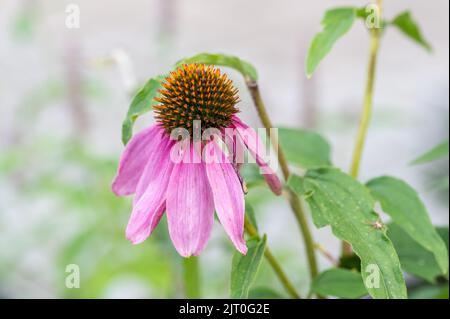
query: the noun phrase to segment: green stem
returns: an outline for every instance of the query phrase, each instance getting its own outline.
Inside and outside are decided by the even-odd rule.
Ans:
[[[371,34],[370,51],[365,91],[363,105],[363,110],[357,135],[354,153],[350,171],[351,177],[358,178],[361,163],[362,155],[366,139],[369,125],[371,118],[373,106],[373,96],[376,72],[377,61],[380,41],[381,29],[377,27],[370,29]],[[352,251],[350,245],[344,242],[343,245],[343,255],[349,255]],[[380,22],[381,20],[382,0],[377,0],[376,3],[378,7],[378,18]]]
[[[257,82],[250,79],[245,80],[262,123],[265,128],[273,146],[279,146],[274,148],[277,152],[278,160],[285,180],[287,181],[291,173],[283,149],[278,143],[277,137],[271,134],[270,135],[270,130],[273,126],[270,119],[261,96]],[[288,191],[289,201],[290,205],[301,231],[306,249],[311,279],[313,279],[318,274],[318,270],[314,247],[314,243],[307,219],[303,210],[299,197],[289,189]]]
[[[201,297],[200,286],[199,262],[198,257],[190,257],[188,258],[183,258],[183,273],[184,289],[186,298],[193,299],[197,299]]]
[[[278,262],[271,252],[267,245],[264,253],[265,257],[273,269],[278,278],[288,294],[293,298],[297,299],[301,299],[300,295],[297,292],[293,285],[290,281]],[[249,219],[245,215],[245,229],[248,234],[252,237],[261,238],[254,226]]]

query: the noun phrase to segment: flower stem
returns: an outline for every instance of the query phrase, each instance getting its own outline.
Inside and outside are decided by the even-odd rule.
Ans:
[[[200,281],[199,266],[198,257],[191,257],[187,258],[183,258],[183,271],[184,289],[186,298],[193,299],[197,299],[201,297],[200,288]]]
[[[277,154],[279,163],[285,180],[287,181],[291,173],[283,149],[278,143],[277,137],[270,134],[270,128],[273,127],[261,96],[257,82],[250,79],[245,80],[262,123],[265,128],[273,146],[279,146],[275,148]],[[290,190],[288,189],[289,203],[301,230],[306,249],[311,280],[318,274],[317,263],[315,253],[314,244],[311,232],[309,228],[308,222],[302,207],[302,205],[298,196]]]
[[[271,252],[267,245],[264,253],[265,257],[273,269],[288,294],[293,298],[297,299],[301,299],[300,295],[298,294],[293,285],[290,281],[286,275],[278,262]],[[261,238],[256,229],[246,215],[245,217],[245,229],[248,234],[252,237]]]
[[[350,170],[351,177],[358,178],[362,156],[373,107],[373,96],[377,63],[381,32],[382,32],[381,28],[378,26],[370,29],[371,38],[370,45],[370,49],[366,85],[361,118],[356,140],[356,143]],[[342,251],[343,255],[349,255],[352,251],[351,246],[347,243],[343,241]],[[378,20],[380,24],[381,22],[382,0],[377,0],[376,2],[378,9]]]

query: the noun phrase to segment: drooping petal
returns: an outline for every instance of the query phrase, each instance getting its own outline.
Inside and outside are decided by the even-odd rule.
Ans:
[[[164,213],[165,209],[165,200],[159,201],[152,199],[147,199],[149,200],[142,201],[140,205],[133,208],[132,215],[129,220],[126,231],[126,238],[133,244],[139,244],[146,240],[150,235],[154,229],[158,224]]]
[[[278,196],[282,194],[282,191],[283,187],[281,182],[277,175],[273,171],[268,165],[260,165],[260,168],[263,176],[270,189],[271,189],[274,194],[278,195]]]
[[[132,203],[136,204],[148,188],[149,183],[160,175],[161,171],[161,165],[171,161],[170,154],[172,148],[175,143],[176,142],[172,141],[168,135],[163,135],[159,144],[149,156],[145,167],[137,185],[134,198]],[[167,176],[167,180],[170,178],[170,174]]]
[[[160,153],[157,161],[150,161],[146,167],[147,174],[152,177],[145,180],[146,183],[145,188],[142,182],[140,188],[145,189],[133,205],[133,209],[126,231],[126,237],[134,244],[140,243],[148,237],[156,226],[164,213],[167,189],[172,171],[174,166],[170,158],[170,148],[165,145],[161,144],[161,147],[154,151]]]
[[[122,196],[129,195],[134,193],[139,180],[148,161],[149,155],[159,147],[163,133],[163,129],[158,125],[152,125],[152,126],[140,132],[134,136],[126,146],[122,154],[119,164],[117,173],[112,184],[112,191],[118,196]]]
[[[240,181],[232,164],[227,160],[219,146],[215,142],[211,142],[206,145],[206,152],[211,153],[214,160],[206,164],[206,171],[213,195],[216,212],[221,223],[237,250],[244,254],[248,251],[243,237],[244,229],[244,195]]]
[[[210,235],[214,219],[214,205],[211,190],[206,175],[205,164],[193,159],[196,155],[192,145],[184,153],[183,161],[176,164],[171,175],[167,193],[166,206],[166,210],[170,237],[178,253],[184,257],[188,257],[192,255],[198,255],[206,245]]]
[[[238,134],[240,138],[248,149],[250,153],[255,159],[257,164],[258,164],[267,183],[273,192],[277,195],[281,195],[282,191],[282,184],[280,180],[275,172],[268,164],[263,157],[264,147],[256,131],[252,128],[240,120],[237,116],[233,116],[232,127],[236,129]]]

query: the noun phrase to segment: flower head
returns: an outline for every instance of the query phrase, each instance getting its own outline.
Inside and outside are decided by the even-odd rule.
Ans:
[[[162,85],[164,89],[160,91],[161,96],[155,99],[162,104],[154,106],[156,115],[155,117],[167,131],[169,133],[178,128],[186,128],[192,135],[193,121],[197,120],[201,121],[202,129],[213,128],[224,128],[230,126],[232,119],[232,115],[238,112],[236,105],[239,99],[237,95],[238,91],[233,85],[231,80],[227,78],[227,74],[221,74],[220,69],[215,69],[211,66],[206,66],[202,64],[186,64],[171,73]]]
[[[230,80],[217,69],[199,64],[191,64],[183,66],[171,73],[165,82],[157,100],[160,104],[155,109],[157,123],[135,135],[126,146],[120,161],[117,174],[112,185],[113,192],[119,196],[134,194],[133,208],[126,232],[127,238],[134,244],[141,243],[149,236],[165,212],[167,216],[170,237],[179,254],[185,257],[200,254],[208,241],[214,220],[214,210],[229,237],[239,252],[246,254],[247,248],[243,237],[244,225],[244,193],[239,170],[241,162],[237,161],[239,150],[246,148],[255,159],[271,189],[277,194],[281,194],[281,183],[275,173],[264,160],[262,155],[263,147],[256,132],[237,117],[237,91]],[[200,135],[205,135],[208,129],[215,129],[215,133],[200,141],[189,138],[197,133],[194,121],[200,121],[201,125]],[[171,134],[181,128],[190,133],[180,141]]]

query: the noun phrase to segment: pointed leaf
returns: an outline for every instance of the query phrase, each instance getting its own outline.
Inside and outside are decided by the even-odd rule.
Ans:
[[[442,271],[436,261],[433,254],[418,243],[402,229],[399,225],[393,223],[388,225],[388,229],[387,233],[394,245],[399,256],[400,261],[403,270],[410,274],[424,279],[432,283],[436,282],[437,277],[442,276]]]
[[[392,20],[390,24],[396,26],[401,32],[414,41],[426,49],[426,50],[431,51],[432,49],[430,45],[423,36],[417,23],[412,17],[410,12],[407,11],[400,14]]]
[[[361,272],[366,287],[371,296],[375,298],[407,298],[406,288],[398,257],[392,244],[386,235],[385,229],[378,229],[373,226],[374,222],[378,221],[378,216],[373,212],[374,202],[367,188],[348,175],[335,168],[322,168],[308,171],[304,177],[292,176],[288,181],[288,185],[297,193],[305,198],[309,205],[313,216],[314,222],[318,228],[329,224],[333,232],[337,237],[350,243],[354,251],[361,258]]]
[[[417,192],[404,182],[395,178],[386,176],[373,179],[367,183],[367,185],[375,199],[379,201],[382,207],[384,212],[390,215],[395,223],[403,229],[409,236],[426,249],[433,253],[443,273],[448,272],[448,259],[447,248],[432,224],[426,210],[424,205],[418,196]]]
[[[448,157],[449,153],[449,141],[447,140],[436,146],[419,157],[412,162],[412,164],[422,164],[437,160],[446,157]]]
[[[210,65],[214,65],[228,67],[232,68],[238,71],[245,77],[255,81],[259,78],[256,70],[254,66],[247,62],[235,56],[220,54],[201,53],[194,56],[182,59],[176,63],[176,67],[183,64],[194,63],[200,63]]]
[[[306,64],[306,73],[309,78],[312,75],[323,58],[329,53],[336,42],[338,40],[350,30],[357,16],[357,8],[346,7],[344,8],[338,8],[327,11],[321,23],[323,27],[323,31],[317,34],[312,41],[307,55]]]
[[[231,298],[238,299],[243,299],[248,298],[249,290],[254,281],[265,251],[266,239],[266,235],[261,239],[253,238],[247,242],[248,250],[247,254],[243,255],[238,252],[235,252],[232,263],[231,280]]]

